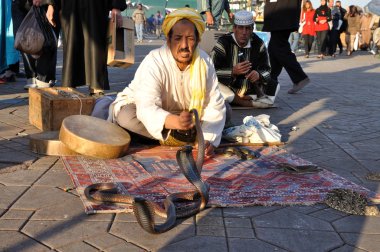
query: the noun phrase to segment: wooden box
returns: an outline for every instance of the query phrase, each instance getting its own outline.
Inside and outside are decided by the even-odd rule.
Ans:
[[[39,89],[33,88],[29,88],[29,120],[32,125],[43,131],[50,131],[59,130],[62,122],[67,116],[79,114],[87,115],[91,115],[96,100],[92,97],[79,92],[71,88],[59,87],[54,87],[52,88],[43,88]]]
[[[109,28],[107,40],[108,40],[108,52],[107,63],[109,66],[116,67],[127,68],[134,64],[134,56],[135,52],[134,43],[134,23],[131,18],[123,17],[122,27],[116,28],[116,22],[109,21]]]

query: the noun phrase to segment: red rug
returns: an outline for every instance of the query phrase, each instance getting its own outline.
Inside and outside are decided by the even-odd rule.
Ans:
[[[218,155],[205,161],[201,177],[210,185],[210,195],[209,206],[230,207],[260,205],[310,205],[323,202],[328,191],[337,188],[352,189],[369,197],[380,199],[380,196],[360,186],[324,169],[320,173],[299,175],[290,174],[277,168],[277,164],[286,162],[296,165],[307,164],[311,163],[276,147],[269,147],[261,149],[257,147],[249,147],[253,150],[259,151],[261,155],[259,159],[242,161],[235,156],[229,157]],[[126,212],[131,211],[130,207],[123,205],[102,204],[96,205],[86,200],[83,194],[83,189],[89,184],[103,182],[117,182],[119,192],[143,197],[156,202],[162,202],[167,195],[176,192],[193,190],[194,188],[186,179],[179,170],[175,160],[176,148],[162,147],[160,146],[143,150],[139,149],[131,150],[131,155],[118,159],[102,160],[80,156],[70,156],[62,157],[63,162],[84,204],[86,213],[95,213]]]

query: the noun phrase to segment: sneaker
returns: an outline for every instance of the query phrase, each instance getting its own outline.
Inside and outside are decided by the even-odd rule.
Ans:
[[[253,100],[251,101],[252,107],[257,108],[269,108],[273,106],[273,102],[272,104],[270,104],[260,101],[258,101],[258,98],[257,100]]]
[[[261,97],[257,99],[256,100],[256,101],[267,104],[273,106],[274,102],[267,96],[266,95]]]
[[[51,81],[48,83],[41,81],[35,78],[31,78],[33,79],[29,79],[28,80],[29,83],[30,81],[31,80],[31,83],[28,84],[24,86],[25,91],[26,90],[30,88],[46,88],[51,87],[55,85],[55,82],[53,81]]]
[[[309,78],[305,78],[305,79],[296,84],[294,84],[292,89],[288,90],[288,94],[294,94],[301,90],[303,88],[308,84],[310,83],[310,79]]]

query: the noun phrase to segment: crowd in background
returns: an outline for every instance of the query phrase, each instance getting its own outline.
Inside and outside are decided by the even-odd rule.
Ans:
[[[353,4],[347,8],[343,8],[340,1],[331,1],[321,0],[321,5],[315,9],[310,1],[305,1],[302,7],[300,19],[300,29],[292,34],[289,40],[293,52],[297,52],[300,37],[302,39],[305,52],[305,57],[309,57],[310,53],[314,46],[317,52],[317,57],[322,59],[326,56],[330,56],[334,57],[339,54],[342,54],[344,46],[346,46],[346,55],[350,56],[354,51],[365,50],[373,54],[377,54],[380,43],[380,38],[379,17],[370,13],[366,13]],[[337,54],[337,48],[339,48],[339,52]]]

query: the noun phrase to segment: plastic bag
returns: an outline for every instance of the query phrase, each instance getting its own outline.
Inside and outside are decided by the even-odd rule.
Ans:
[[[354,44],[354,48],[352,48],[356,51],[357,51],[359,47],[360,35],[358,32],[355,37]]]
[[[39,54],[43,47],[45,39],[42,31],[36,19],[35,8],[31,8],[23,20],[16,34],[15,41],[15,45],[14,43],[15,48],[22,52],[29,54]]]
[[[27,14],[20,26],[16,34],[15,43],[15,48],[22,52],[36,56],[40,55],[44,52],[56,49],[57,45],[57,39],[54,32],[52,27],[46,18],[46,14],[44,10],[40,7],[33,6]]]

